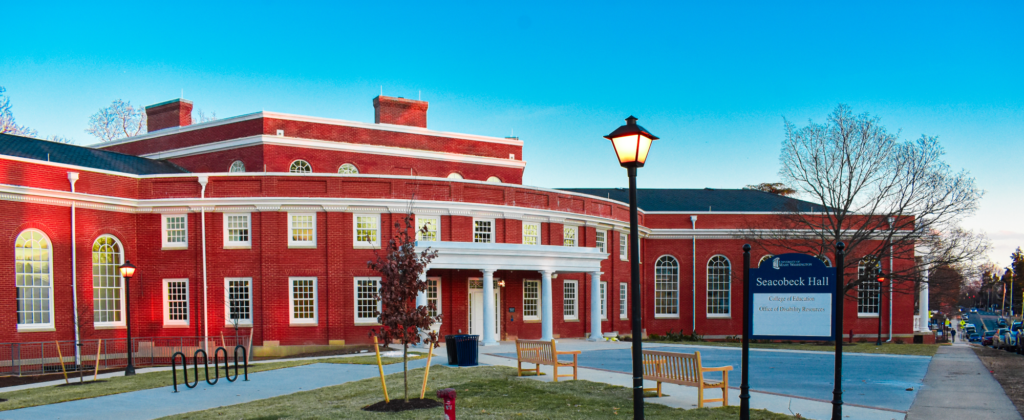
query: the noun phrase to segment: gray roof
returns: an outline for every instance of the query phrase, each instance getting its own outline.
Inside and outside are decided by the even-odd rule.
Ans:
[[[184,169],[167,161],[157,160],[86,147],[6,134],[0,134],[0,154],[5,155],[104,170],[139,175],[185,173],[189,172]]]
[[[742,189],[637,189],[638,207],[644,211],[715,212],[750,212],[801,211],[820,210],[821,206],[810,202],[781,196],[756,190]],[[611,199],[629,204],[629,191],[625,188],[561,188],[560,190],[592,195]]]

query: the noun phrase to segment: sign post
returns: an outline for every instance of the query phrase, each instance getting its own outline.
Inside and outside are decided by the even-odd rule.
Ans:
[[[750,267],[750,245],[744,245],[744,302],[741,401],[741,420],[749,419],[749,388],[748,377],[749,339],[815,341],[834,341],[836,345],[836,365],[833,407],[833,419],[841,419],[841,368],[842,292],[843,287],[842,270],[827,266],[823,260],[813,256],[795,253],[778,255],[764,260],[755,268]],[[837,261],[840,268],[843,263],[842,254],[843,244],[839,243],[837,247]]]

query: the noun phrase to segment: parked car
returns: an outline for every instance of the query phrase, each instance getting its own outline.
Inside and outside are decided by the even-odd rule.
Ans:
[[[1003,328],[1007,327],[1007,323],[1005,319],[1001,318],[999,318],[997,322],[997,325],[999,328]]]
[[[997,349],[1001,349],[1005,347],[1007,343],[1005,342],[1006,334],[1009,330],[1006,328],[1000,328],[995,331],[993,338],[992,348]]]
[[[971,342],[980,342],[981,340],[981,335],[976,332],[972,332],[974,333],[970,333],[968,341]]]
[[[1014,351],[1017,345],[1017,340],[1018,332],[1010,329],[1001,329],[1002,333],[1002,337],[1000,341],[1002,345],[1001,348],[1008,351]]]
[[[996,330],[988,330],[983,333],[981,340],[981,344],[984,346],[989,346],[993,345],[993,338],[995,334]]]

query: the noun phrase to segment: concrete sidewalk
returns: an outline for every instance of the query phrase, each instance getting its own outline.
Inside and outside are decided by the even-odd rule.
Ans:
[[[908,420],[967,419],[988,420],[1018,420],[1022,418],[999,384],[980,360],[967,343],[957,343],[952,346],[941,346],[932,360],[924,380],[924,387],[919,393],[907,416]]]

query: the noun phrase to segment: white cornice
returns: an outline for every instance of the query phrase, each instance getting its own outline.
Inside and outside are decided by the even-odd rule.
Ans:
[[[142,157],[153,159],[169,159],[203,154],[260,145],[268,145],[356,153],[414,158],[516,168],[525,168],[526,162],[522,160],[518,160],[461,154],[415,149],[301,138],[264,135],[252,136],[203,144],[142,155]]]
[[[98,173],[110,175],[120,176],[137,179],[142,178],[138,175],[114,171],[105,170],[69,164],[66,164],[54,162],[6,155],[0,155],[0,160],[7,160],[53,167],[67,169],[72,169],[77,171],[86,172]],[[186,173],[171,174],[177,176],[187,176],[189,175]]]
[[[519,146],[524,145],[521,140],[487,136],[429,130],[425,128],[399,125],[366,123],[335,119],[304,116],[282,113],[264,111],[249,114],[181,127],[177,127],[160,130],[154,132],[104,143],[93,147],[102,148],[175,134],[224,125],[260,118],[269,118],[357,128],[449,138]]]

